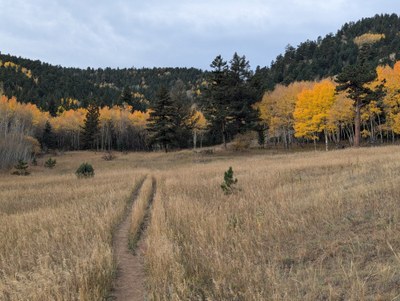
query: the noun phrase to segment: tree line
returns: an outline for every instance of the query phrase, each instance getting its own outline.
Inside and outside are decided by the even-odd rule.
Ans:
[[[114,89],[118,81],[118,94],[109,106],[101,97],[89,93],[89,98],[79,99],[67,93],[57,98],[57,105],[50,106],[48,101],[33,103],[17,100],[4,85],[0,85],[1,102],[0,111],[0,151],[3,158],[29,157],[40,147],[44,149],[53,148],[68,150],[88,149],[105,150],[169,150],[208,145],[221,144],[225,146],[238,135],[253,131],[258,133],[260,145],[282,144],[287,148],[296,143],[301,145],[308,142],[324,141],[327,149],[329,143],[340,144],[345,141],[357,147],[361,142],[380,143],[387,141],[394,142],[400,130],[399,87],[400,64],[394,61],[397,54],[378,59],[377,49],[388,42],[388,36],[397,44],[391,29],[374,32],[368,32],[346,40],[354,49],[356,57],[348,61],[334,76],[316,79],[280,83],[266,89],[265,82],[271,81],[268,74],[262,77],[259,69],[253,72],[246,57],[235,53],[230,61],[226,61],[219,54],[212,62],[210,71],[197,78],[195,87],[182,79],[171,80],[172,71],[168,69],[156,69],[158,81],[151,89],[158,87],[150,101],[133,86],[120,79],[111,69],[86,71],[93,79],[91,83],[103,89]],[[61,79],[55,78],[47,83],[35,75],[38,70],[28,68],[29,61],[19,59],[15,62],[1,62],[0,71],[14,72],[36,84],[42,84],[54,88],[53,84]],[[362,24],[368,24],[367,28],[377,28],[379,22],[386,24],[388,20],[397,20],[397,16],[380,16],[344,26],[341,33],[358,32]],[[7,79],[8,84],[18,86],[23,83],[11,77]],[[133,69],[122,69],[129,76],[138,71]],[[149,89],[142,75],[141,82],[142,88]],[[53,76],[66,71],[60,67],[53,67],[58,70]],[[79,69],[67,69],[78,74],[84,71]],[[284,70],[290,70],[292,63],[286,63]],[[43,65],[39,61],[29,67]],[[94,80],[99,74],[101,81]],[[321,43],[317,48],[324,48]]]

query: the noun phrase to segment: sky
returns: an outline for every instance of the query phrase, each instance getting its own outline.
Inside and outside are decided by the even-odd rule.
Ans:
[[[245,55],[253,69],[257,66],[267,66],[289,45],[296,46],[307,39],[314,40],[329,33],[335,33],[344,23],[383,13],[400,13],[400,0],[205,0],[140,0],[0,0],[0,52],[42,61],[67,67],[94,68],[103,67],[122,68],[137,67],[192,67],[207,69],[214,58],[220,53],[228,62],[236,51],[239,55]]]

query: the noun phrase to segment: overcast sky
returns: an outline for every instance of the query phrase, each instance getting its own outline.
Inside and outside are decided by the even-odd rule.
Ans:
[[[383,13],[400,13],[400,0],[209,0],[184,1],[174,0],[22,0],[0,0],[0,51],[57,65],[76,67],[155,67],[196,67],[208,70],[211,61],[219,54],[229,61],[235,51],[247,57],[252,67],[269,65],[276,56],[284,51],[286,44],[296,46],[307,39],[314,40],[331,32],[335,33],[346,22],[353,21]]]

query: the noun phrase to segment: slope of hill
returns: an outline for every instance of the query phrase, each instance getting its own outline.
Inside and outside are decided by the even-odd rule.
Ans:
[[[344,66],[355,63],[357,56],[358,48],[354,41],[355,38],[367,33],[383,34],[385,37],[373,45],[373,51],[371,58],[376,65],[381,64],[387,64],[392,65],[395,61],[400,59],[400,19],[398,15],[394,14],[390,15],[386,14],[384,15],[376,15],[371,18],[365,18],[356,22],[351,22],[344,24],[336,34],[330,33],[323,38],[319,37],[316,41],[307,40],[296,47],[289,45],[285,48],[285,53],[277,56],[276,60],[271,63],[270,67],[257,68],[255,75],[255,79],[261,90],[271,90],[278,83],[288,84],[295,81],[308,80],[313,80],[335,75],[339,73]]]
[[[137,69],[133,68],[117,69],[106,68],[102,69],[91,69],[67,68],[22,58],[10,55],[0,54],[0,89],[2,88],[7,96],[16,96],[19,101],[36,103],[42,109],[50,111],[61,104],[61,99],[71,98],[79,100],[84,108],[90,100],[94,100],[100,105],[111,105],[118,104],[121,100],[125,88],[133,92],[135,98],[142,100],[152,100],[157,89],[162,85],[169,86],[174,84],[176,80],[181,79],[189,89],[195,88],[201,81],[205,72],[195,68],[147,68]]]
[[[91,69],[67,68],[4,54],[0,54],[0,88],[8,97],[15,96],[22,102],[32,102],[36,104],[42,109],[50,111],[60,105],[63,99],[70,98],[79,100],[81,106],[85,107],[90,100],[94,100],[100,105],[114,105],[122,102],[124,89],[128,89],[134,93],[134,101],[152,101],[157,90],[161,85],[170,86],[178,79],[182,80],[188,89],[197,89],[208,73],[195,68],[157,68]],[[295,47],[288,45],[283,54],[278,55],[269,67],[257,67],[251,80],[260,97],[265,90],[271,90],[278,83],[288,84],[295,81],[308,80],[313,80],[338,74],[344,66],[354,63],[357,57],[358,48],[353,39],[367,33],[382,34],[383,38],[373,45],[372,61],[376,64],[391,64],[400,58],[400,17],[395,14],[390,15],[386,14],[344,24],[336,34],[331,33],[314,41],[308,40]]]

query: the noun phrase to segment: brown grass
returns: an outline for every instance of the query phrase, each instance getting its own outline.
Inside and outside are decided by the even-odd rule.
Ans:
[[[399,300],[400,274],[400,154],[398,146],[365,149],[352,149],[328,152],[305,152],[296,154],[256,153],[216,153],[211,155],[195,154],[189,151],[168,154],[156,153],[119,154],[115,160],[105,162],[99,153],[70,153],[57,157],[57,166],[51,170],[43,168],[44,159],[39,159],[39,167],[31,167],[31,175],[23,178],[0,173],[0,300],[100,300],[107,294],[115,268],[111,246],[113,230],[126,211],[134,187],[148,174],[141,196],[148,201],[152,175],[157,177],[157,190],[151,213],[151,221],[146,238],[145,259],[149,300]],[[224,172],[229,166],[233,167],[239,190],[227,197],[220,188]],[[94,165],[96,176],[92,179],[78,180],[73,173],[84,160]]]
[[[134,251],[139,240],[142,234],[146,216],[148,213],[149,208],[151,199],[153,194],[153,181],[152,177],[147,177],[143,184],[143,185],[136,199],[132,209],[131,218],[131,222],[129,232],[129,247]]]
[[[149,230],[146,264],[148,275],[149,300],[395,300],[400,297],[400,205],[400,154],[398,146],[366,149],[355,149],[325,153],[315,152],[287,155],[240,157],[204,165],[190,166],[165,172],[159,183]],[[240,191],[231,196],[225,196],[220,188],[224,172],[229,166],[233,167]]]
[[[96,169],[96,176],[91,179],[77,179],[74,173],[79,164],[84,161],[94,162],[94,169],[102,161],[99,155],[88,153],[76,154],[57,157],[57,165],[52,171],[42,167],[32,168],[33,174],[27,177],[10,176],[3,174],[0,179],[0,300],[8,301],[33,300],[101,300],[109,289],[115,268],[112,253],[112,231],[120,219],[127,206],[129,198],[135,186],[143,176],[143,172],[138,172],[122,165],[109,170],[106,166]]]

